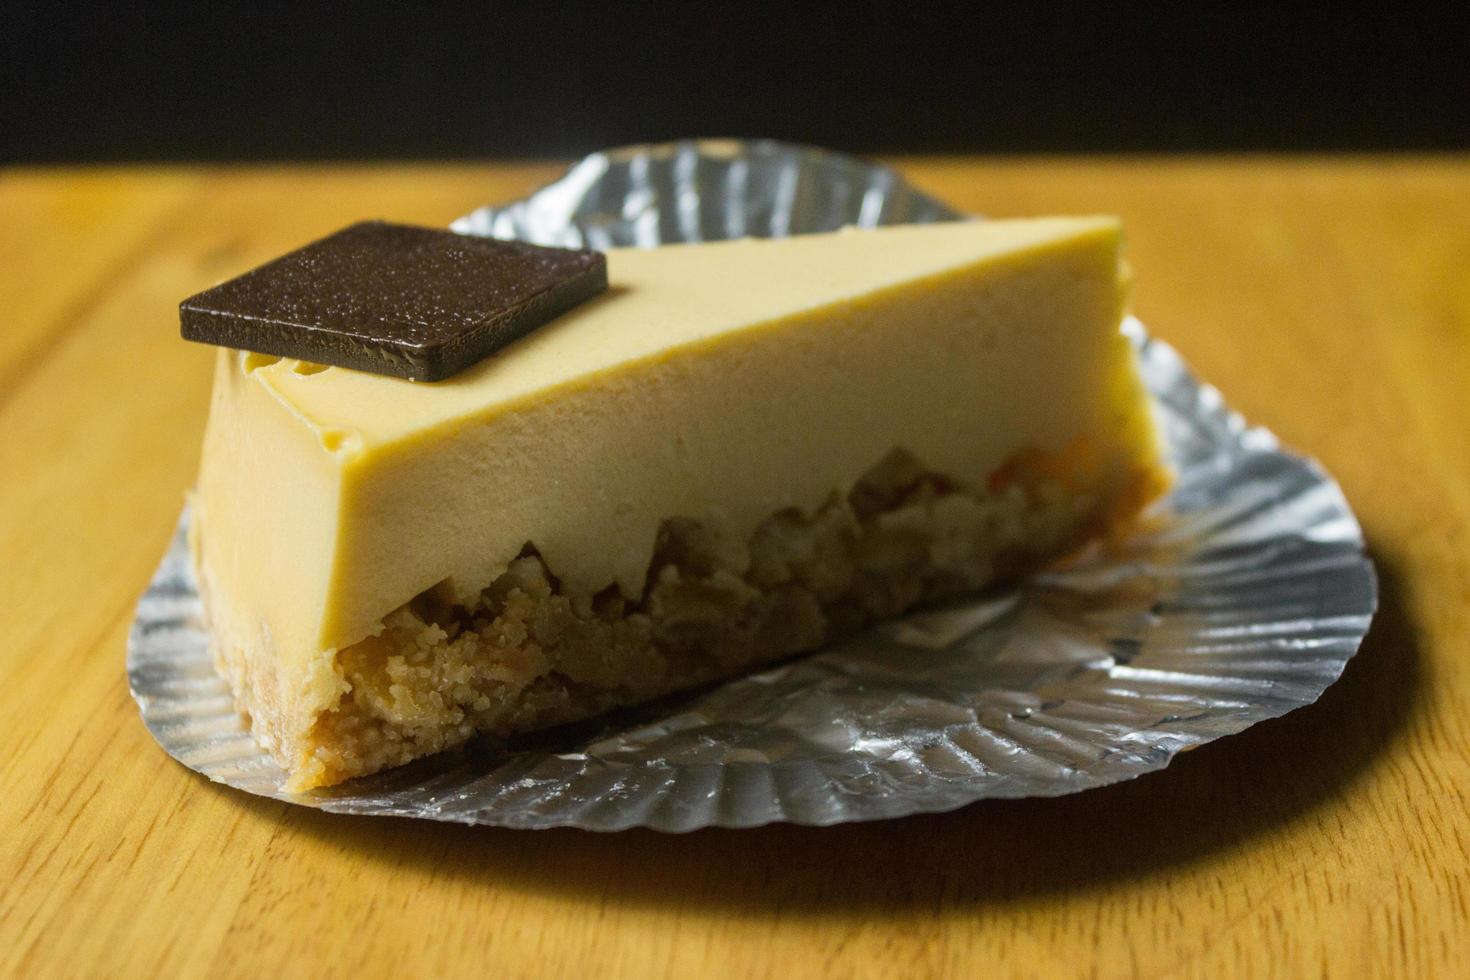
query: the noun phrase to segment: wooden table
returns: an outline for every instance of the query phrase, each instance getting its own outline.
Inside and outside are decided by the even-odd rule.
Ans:
[[[0,712],[8,744],[0,764],[0,968],[5,975],[679,976],[1158,975],[1464,975],[1470,956],[1470,172],[1461,158],[898,161],[916,183],[958,206],[994,215],[1112,210],[1127,219],[1140,315],[1251,418],[1326,462],[1357,507],[1382,577],[1382,608],[1363,650],[1317,705],[1186,755],[1164,772],[1067,799],[985,803],[952,814],[822,830],[787,827],[688,834],[524,832],[333,816],[215,787],[167,758],[142,727],[125,685],[122,657],[134,603],[163,549],[194,471],[209,387],[209,351],[177,340],[176,302],[185,295],[354,219],[375,215],[438,225],[484,202],[518,196],[559,173],[557,164],[433,167],[12,170],[0,176]]]

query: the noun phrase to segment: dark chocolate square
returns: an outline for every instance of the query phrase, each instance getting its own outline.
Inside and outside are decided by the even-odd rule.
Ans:
[[[185,339],[421,381],[445,379],[607,288],[605,256],[595,251],[552,248],[464,235],[444,230],[371,221],[356,224],[183,301],[180,306],[181,332]]]

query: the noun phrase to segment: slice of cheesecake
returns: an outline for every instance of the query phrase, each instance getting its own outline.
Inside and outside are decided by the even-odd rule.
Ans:
[[[287,771],[295,791],[333,783],[454,746],[481,732],[503,735],[568,722],[739,673],[926,602],[1014,577],[1124,523],[1165,486],[1160,450],[1129,342],[1118,332],[1128,283],[1112,218],[1044,219],[912,226],[608,253],[609,291],[447,381],[429,384],[221,349],[194,510],[194,550],[217,659],[260,741]]]

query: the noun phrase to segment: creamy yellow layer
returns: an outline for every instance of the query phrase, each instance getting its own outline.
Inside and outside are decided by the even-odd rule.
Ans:
[[[439,582],[468,603],[531,542],[575,601],[615,584],[628,596],[640,595],[660,521],[678,515],[717,527],[738,553],[758,523],[786,507],[811,512],[898,446],[930,470],[976,486],[1018,452],[1082,459],[1089,492],[1106,492],[1132,467],[1157,459],[1155,435],[1127,341],[1117,332],[1126,293],[1117,222],[1099,218],[968,222],[609,253],[610,291],[455,378],[430,385],[224,350],[220,354],[195,511],[201,572],[220,612],[211,611],[218,637],[277,663],[280,709],[304,718],[327,705],[339,682],[330,653],[375,632],[385,615]]]

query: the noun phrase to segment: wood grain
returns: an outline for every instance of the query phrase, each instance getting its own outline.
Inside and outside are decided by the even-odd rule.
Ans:
[[[0,175],[0,629],[0,716],[9,739],[0,773],[0,972],[22,976],[284,975],[713,976],[785,977],[1462,975],[1470,950],[1470,163],[1465,158],[933,160],[897,161],[920,186],[965,208],[993,215],[1110,210],[1127,220],[1140,316],[1253,419],[1324,461],[1358,509],[1383,578],[1381,611],[1363,651],[1318,705],[1191,753],[1160,774],[1066,799],[984,803],[952,814],[819,830],[785,827],[685,835],[534,833],[331,816],[216,788],[168,759],[140,725],[121,668],[132,605],[160,555],[193,472],[208,393],[208,351],[177,340],[178,299],[348,221],[371,216],[440,224],[486,201],[518,196],[560,171],[554,164],[437,167],[11,171]]]

